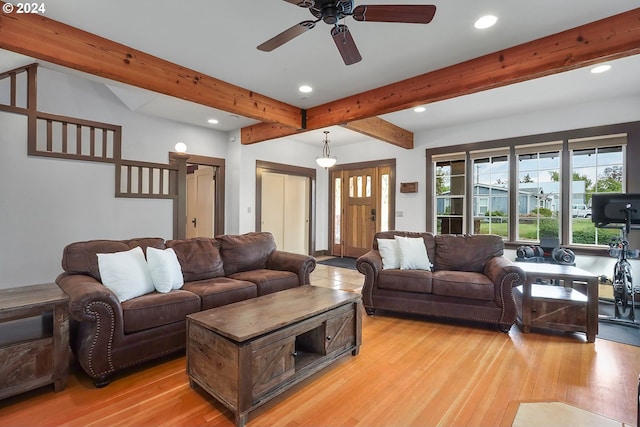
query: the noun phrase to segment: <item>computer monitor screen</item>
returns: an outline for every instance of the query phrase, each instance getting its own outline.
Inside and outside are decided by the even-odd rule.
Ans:
[[[630,224],[640,224],[640,194],[610,193],[592,194],[592,221],[598,227],[602,227],[611,224],[617,224],[622,225],[626,224],[627,215],[629,214]]]

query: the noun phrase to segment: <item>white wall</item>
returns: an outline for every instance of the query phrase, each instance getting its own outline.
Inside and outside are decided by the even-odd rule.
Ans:
[[[422,133],[416,136],[416,146],[420,145],[422,151],[428,147],[439,147],[507,138],[604,125],[636,121],[640,121],[640,96],[631,96],[602,101],[595,103],[587,103],[551,110],[541,111],[525,115],[505,117],[500,119],[475,123],[467,123],[461,126],[435,130]],[[599,275],[613,276],[614,258],[579,255],[576,258],[576,266]],[[640,272],[640,260],[631,260],[632,268]],[[634,279],[634,286],[640,285],[640,273],[636,273]],[[629,159],[629,167],[634,167],[633,159]],[[511,253],[510,259],[515,259],[515,253]],[[422,204],[427,203],[422,192],[423,197]]]
[[[114,198],[115,167],[111,164],[30,157],[26,155],[26,119],[20,115],[0,113],[0,145],[4,148],[0,160],[0,232],[3,242],[0,252],[0,288],[52,281],[61,270],[60,263],[63,246],[74,241],[100,238],[121,239],[144,236],[172,237],[172,204],[169,200],[119,199]],[[246,146],[241,146],[239,131],[227,133],[151,117],[128,110],[104,85],[40,67],[38,89],[40,111],[123,125],[123,157],[127,159],[166,163],[176,141],[182,141],[188,144],[190,154],[226,158],[226,233],[243,233],[255,230],[255,167],[258,160],[316,168],[316,251],[328,249],[328,172],[314,163],[321,148],[284,139]],[[593,104],[584,104],[561,109],[425,131],[415,135],[415,149],[407,150],[374,140],[363,143],[332,147],[341,164],[392,158],[396,158],[396,214],[396,228],[404,230],[425,230],[426,202],[425,148],[458,144],[640,120],[640,97],[629,97]],[[599,270],[607,273],[614,260],[581,257],[577,264],[586,268],[595,264]],[[398,189],[401,182],[418,181],[418,193],[400,193]]]
[[[575,129],[585,128],[603,125],[637,121],[640,120],[640,96],[630,96],[591,103],[579,104],[561,108],[536,112],[473,123],[467,123],[457,126],[426,131],[416,134],[416,146],[422,149],[486,141]]]
[[[146,236],[157,236],[167,239],[173,236],[173,208],[171,200],[135,199],[115,198],[115,168],[113,164],[55,159],[27,156],[27,127],[26,116],[0,112],[0,146],[4,147],[0,162],[0,235],[2,239],[0,250],[0,288],[55,281],[56,276],[62,271],[60,264],[63,249],[66,244],[76,241],[94,239],[123,239]],[[216,157],[226,157],[226,133],[154,118],[130,111],[103,85],[40,67],[38,73],[38,90],[39,110],[63,115],[115,124],[123,126],[122,152],[125,159],[168,163],[168,153],[178,141],[185,141],[191,153]]]
[[[402,230],[421,231],[426,229],[426,186],[431,184],[426,181],[425,166],[425,149],[430,148],[488,141],[499,139],[627,122],[640,121],[640,97],[632,96],[601,101],[597,103],[585,103],[561,108],[502,118],[430,130],[416,133],[414,137],[414,149],[408,150],[396,147],[376,141],[334,147],[332,151],[338,158],[341,164],[368,160],[396,158],[396,229]],[[576,260],[576,265],[596,274],[612,276],[615,259],[580,255]],[[418,193],[399,193],[400,183],[418,181]],[[634,269],[640,271],[640,260],[631,260]],[[508,257],[515,260],[515,251],[505,251]],[[634,285],[640,285],[640,273],[634,279]]]
[[[227,211],[227,233],[243,233],[255,230],[256,172],[256,164],[257,160],[316,169],[316,184],[318,188],[316,195],[316,250],[327,249],[327,221],[328,204],[327,188],[328,172],[316,165],[315,158],[320,152],[321,147],[314,147],[310,145],[298,143],[286,138],[244,146],[240,144],[240,138],[236,137],[234,141],[230,142],[229,153],[227,160],[227,171],[228,181],[232,181],[225,191],[232,193],[235,199]],[[228,170],[233,169],[232,175]]]

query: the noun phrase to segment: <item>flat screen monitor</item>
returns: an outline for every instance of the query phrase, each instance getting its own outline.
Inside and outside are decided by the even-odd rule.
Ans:
[[[603,194],[592,194],[592,222],[598,227],[603,227],[609,225],[625,225],[629,214],[630,225],[640,225],[640,194],[609,193]]]

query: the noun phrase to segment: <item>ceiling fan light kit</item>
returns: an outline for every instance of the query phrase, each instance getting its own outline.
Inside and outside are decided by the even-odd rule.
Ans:
[[[347,25],[337,23],[348,16],[359,22],[379,22],[428,24],[433,18],[437,8],[433,5],[360,5],[354,8],[354,0],[284,0],[290,3],[308,9],[316,19],[303,21],[289,28],[256,47],[261,51],[270,52],[306,32],[314,28],[317,22],[322,21],[333,26],[330,33],[345,64],[349,65],[359,62],[362,58]]]

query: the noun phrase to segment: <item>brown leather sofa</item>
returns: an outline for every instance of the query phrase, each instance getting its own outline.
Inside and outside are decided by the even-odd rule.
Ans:
[[[508,331],[515,321],[516,311],[512,288],[524,284],[525,274],[521,268],[503,255],[504,245],[501,237],[493,235],[435,235],[428,233],[390,231],[376,233],[373,242],[373,249],[356,260],[357,270],[366,276],[362,292],[363,302],[367,314],[372,315],[378,309],[404,313],[412,313],[446,318],[463,319],[495,324],[504,332]],[[378,239],[394,239],[395,235],[414,238],[422,237],[432,266],[431,270],[383,269],[382,258],[378,249]]]
[[[63,273],[57,277],[56,282],[69,296],[70,328],[70,342],[71,348],[82,369],[90,376],[98,387],[107,385],[112,374],[125,368],[184,349],[186,342],[186,318],[188,314],[311,283],[309,276],[317,264],[314,257],[278,251],[271,233],[260,232],[241,235],[224,235],[213,238],[201,238],[165,241],[160,238],[145,238],[119,241],[99,240],[72,243],[64,248],[62,260]],[[126,251],[139,245],[145,253],[148,246],[159,249],[173,248],[180,264],[184,280],[183,288],[165,293],[153,292],[121,302],[111,290],[102,284],[96,254]]]

